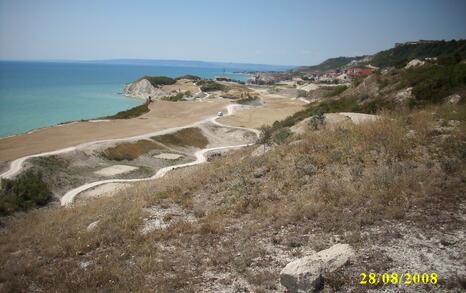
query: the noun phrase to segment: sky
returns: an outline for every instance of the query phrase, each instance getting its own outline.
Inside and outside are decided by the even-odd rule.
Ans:
[[[42,60],[46,59],[87,60],[128,58],[147,59],[171,59],[234,62],[286,65],[313,65],[331,57],[365,55],[393,47],[394,43],[422,39],[466,39],[466,1],[462,0],[240,0],[229,1],[217,0],[131,0],[0,0],[0,60]]]

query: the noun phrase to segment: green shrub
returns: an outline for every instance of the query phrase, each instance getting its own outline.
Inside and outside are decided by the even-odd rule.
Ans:
[[[197,85],[200,86],[201,91],[205,92],[214,91],[224,91],[228,88],[224,85],[211,80],[202,80],[198,82]]]
[[[187,75],[180,76],[176,78],[176,80],[185,79],[196,81],[202,80],[201,79],[201,77],[194,75],[187,74]]]
[[[453,40],[451,41],[438,41],[426,43],[402,45],[388,50],[382,51],[374,55],[371,61],[371,64],[378,67],[382,67],[395,66],[400,68],[406,65],[406,63],[415,58],[421,59],[431,57],[438,57],[439,61],[445,60],[447,63],[453,60],[463,59],[466,58],[466,40],[457,41]]]
[[[439,65],[429,66],[425,66],[409,70],[404,73],[402,77],[406,85],[413,87],[413,93],[416,98],[415,104],[419,104],[438,103],[442,102],[444,98],[462,88],[466,87],[466,64],[454,64],[443,66]]]
[[[162,85],[171,85],[177,82],[176,81],[176,80],[172,78],[164,76],[145,76],[140,79],[147,79],[152,85],[156,87]]]
[[[273,137],[273,141],[278,144],[281,144],[286,141],[287,138],[292,135],[292,134],[289,128],[282,128],[276,132]]]
[[[256,105],[260,104],[260,100],[258,96],[252,96],[248,95],[246,98],[242,98],[238,100],[235,101],[235,103],[245,105]]]
[[[0,215],[2,216],[10,214],[16,211],[23,210],[45,205],[50,201],[52,194],[47,185],[42,179],[42,174],[29,171],[12,180],[8,179],[3,179],[1,183],[0,196]]]
[[[141,115],[150,111],[149,106],[150,101],[146,101],[144,104],[137,106],[134,107],[124,111],[119,112],[116,114],[111,116],[103,117],[106,119],[127,119],[137,117]]]
[[[273,128],[269,126],[262,126],[260,129],[260,133],[259,138],[257,142],[259,144],[268,145],[272,144],[271,143]]]
[[[325,117],[323,112],[319,111],[313,115],[313,117],[312,115],[309,121],[309,125],[310,125],[312,129],[316,130],[320,127],[319,126],[323,125],[325,121]]]
[[[186,100],[184,98],[185,94],[180,92],[175,95],[166,97],[163,97],[162,100],[174,102]]]

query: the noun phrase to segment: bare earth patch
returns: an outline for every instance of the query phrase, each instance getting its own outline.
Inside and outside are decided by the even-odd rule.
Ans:
[[[107,183],[109,184],[104,184],[84,192],[79,195],[79,197],[86,198],[94,198],[99,197],[112,196],[126,188],[127,188],[131,185],[130,184],[122,183]]]
[[[154,137],[154,141],[155,140],[166,145],[173,146],[185,147],[189,147],[204,148],[209,144],[209,140],[205,137],[200,129],[196,127],[191,127],[189,128],[185,128],[180,130],[176,132]]]
[[[163,153],[153,156],[154,158],[168,160],[176,160],[182,157],[184,157],[183,156],[179,154],[169,153]]]
[[[131,166],[125,165],[112,165],[114,166],[107,167],[93,173],[103,176],[112,176],[127,173],[138,169],[138,167]]]
[[[156,230],[168,228],[170,225],[180,221],[185,222],[192,223],[196,221],[196,219],[193,214],[176,204],[172,204],[168,206],[155,206],[145,209],[149,216],[144,220],[144,226],[141,231],[142,234],[147,234]]]

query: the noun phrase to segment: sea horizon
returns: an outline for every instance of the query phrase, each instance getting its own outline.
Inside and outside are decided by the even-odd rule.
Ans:
[[[37,129],[75,121],[105,117],[141,104],[144,100],[123,96],[121,93],[125,84],[131,82],[144,75],[165,75],[171,77],[175,77],[187,74],[193,74],[205,78],[213,78],[219,75],[225,75],[231,78],[246,81],[250,76],[233,72],[248,71],[255,68],[247,64],[242,68],[236,64],[229,67],[223,67],[218,63],[212,63],[200,61],[179,61],[171,66],[159,64],[170,64],[165,61],[151,60],[152,64],[111,62],[103,60],[86,62],[53,61],[1,60],[0,65],[0,138],[22,134]],[[266,67],[258,65],[256,70],[277,69],[284,69],[284,67]],[[181,66],[184,64],[191,64],[194,66]],[[203,63],[206,67],[200,67]]]

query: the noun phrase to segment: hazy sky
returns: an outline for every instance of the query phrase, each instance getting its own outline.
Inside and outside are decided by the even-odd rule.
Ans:
[[[330,57],[363,55],[392,47],[395,42],[423,39],[466,39],[466,0],[359,0],[351,1],[324,0],[320,1],[304,0],[218,0],[214,1],[192,0],[134,1],[112,0],[0,0],[0,59],[102,59],[125,58],[169,59],[239,62],[293,65],[312,65]]]

